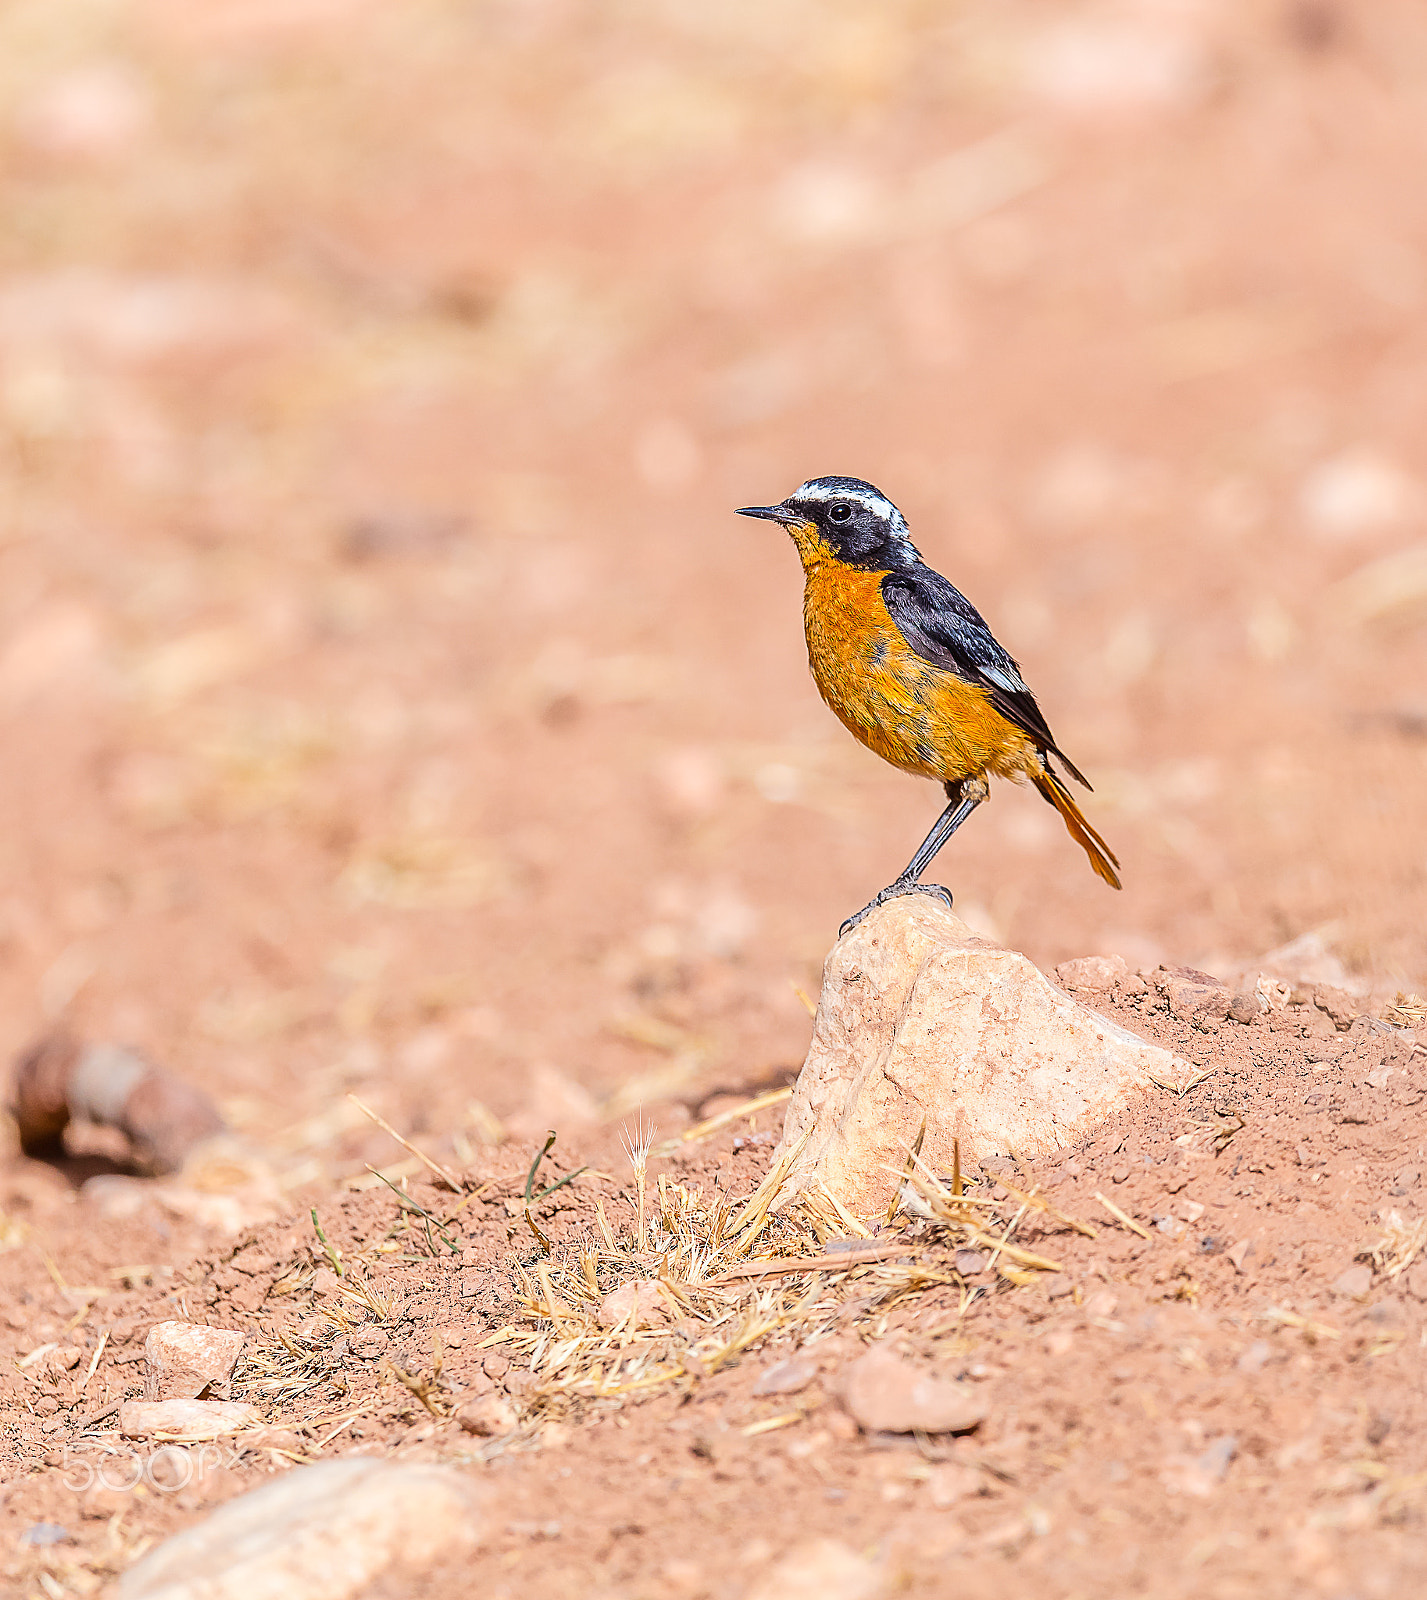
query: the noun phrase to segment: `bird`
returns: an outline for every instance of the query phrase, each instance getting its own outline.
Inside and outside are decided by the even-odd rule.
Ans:
[[[805,571],[804,620],[810,671],[824,701],[857,740],[895,767],[942,784],[948,804],[903,871],[839,929],[841,938],[875,908],[900,895],[923,894],[954,904],[947,888],[920,879],[940,850],[990,793],[990,777],[1030,782],[1056,811],[1102,881],[1119,890],[1118,859],[1079,808],[1056,765],[1089,791],[1090,783],[1059,747],[1017,663],[1000,644],[976,608],[951,582],[924,562],[897,505],[871,483],[854,477],[826,476],[808,480],[777,505],[737,507],[737,514],[781,524],[792,537]]]

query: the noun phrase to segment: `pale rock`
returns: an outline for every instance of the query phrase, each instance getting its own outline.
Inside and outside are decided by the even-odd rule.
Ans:
[[[623,1284],[604,1297],[598,1313],[599,1324],[607,1328],[624,1325],[634,1329],[646,1328],[662,1324],[668,1320],[668,1308],[657,1279],[638,1279]]]
[[[161,1435],[194,1440],[211,1439],[233,1434],[259,1425],[261,1418],[257,1408],[246,1403],[209,1401],[187,1398],[177,1398],[157,1401],[125,1401],[119,1408],[119,1431],[125,1438],[140,1438]]]
[[[440,1560],[474,1549],[489,1533],[489,1494],[464,1475],[437,1465],[350,1459],[297,1468],[274,1481],[228,1502],[196,1525],[168,1539],[126,1572],[116,1585],[116,1600],[351,1600],[392,1568],[413,1576]]]
[[[955,1382],[942,1379],[902,1359],[883,1345],[874,1345],[845,1369],[842,1381],[842,1398],[845,1409],[866,1432],[921,1433],[961,1433],[976,1428],[989,1412],[985,1402]]]
[[[504,1397],[493,1392],[489,1392],[466,1399],[456,1410],[455,1419],[464,1432],[481,1437],[495,1437],[511,1433],[518,1425],[518,1415],[513,1405]]]
[[[1161,968],[1152,974],[1151,980],[1165,999],[1171,1013],[1177,1018],[1200,1026],[1227,1018],[1233,999],[1233,990],[1213,975],[1183,967]]]
[[[804,1357],[794,1357],[777,1362],[764,1370],[754,1384],[751,1392],[754,1397],[793,1394],[805,1389],[816,1377],[818,1372],[817,1362]]]
[[[1106,993],[1120,981],[1130,976],[1128,963],[1121,956],[1087,956],[1060,964],[1055,969],[1055,978],[1062,987],[1097,993]]]
[[[1337,1277],[1331,1286],[1333,1293],[1341,1297],[1361,1300],[1366,1298],[1372,1288],[1372,1271],[1366,1264],[1358,1264],[1348,1268]]]
[[[146,1338],[147,1392],[149,1400],[198,1398],[211,1386],[225,1384],[231,1375],[245,1338],[241,1331],[222,1329],[180,1321],[166,1321],[153,1325]]]
[[[1066,996],[1022,955],[976,936],[955,915],[924,897],[907,895],[876,909],[837,944],[827,959],[811,1045],[792,1097],[774,1161],[797,1152],[780,1203],[821,1182],[847,1207],[870,1218],[885,1212],[900,1170],[925,1118],[922,1160],[934,1172],[951,1172],[956,1140],[963,1169],[1008,1158],[1036,1159],[1059,1149],[1123,1109],[1154,1080],[1183,1081],[1194,1069]]]
[[[865,1559],[840,1540],[817,1537],[798,1544],[768,1570],[747,1592],[745,1600],[873,1600],[887,1590],[887,1578],[882,1566]]]
[[[932,1505],[938,1509],[946,1509],[960,1501],[981,1494],[983,1486],[980,1472],[972,1466],[959,1463],[946,1463],[932,1469],[926,1481],[928,1496]]]

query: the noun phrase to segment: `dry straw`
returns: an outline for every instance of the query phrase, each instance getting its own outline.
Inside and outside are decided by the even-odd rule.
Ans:
[[[857,1301],[862,1320],[871,1321],[896,1302],[944,1285],[958,1290],[962,1312],[976,1293],[954,1267],[954,1250],[971,1245],[988,1253],[989,1263],[1010,1286],[1021,1286],[1061,1265],[1012,1241],[1025,1216],[1037,1211],[1092,1237],[1095,1230],[1057,1211],[1036,1194],[1016,1190],[1017,1206],[965,1193],[958,1166],[949,1185],[933,1174],[913,1148],[895,1174],[912,1205],[914,1234],[869,1240],[869,1229],[822,1187],[791,1194],[789,1179],[802,1142],[790,1147],[746,1200],[737,1205],[661,1176],[652,1210],[647,1195],[647,1135],[627,1142],[636,1204],[632,1230],[618,1237],[599,1206],[601,1239],[587,1238],[531,1268],[516,1268],[521,1317],[485,1340],[525,1362],[535,1379],[524,1400],[532,1420],[606,1406],[667,1386],[688,1388],[774,1333],[808,1344],[830,1332],[850,1298]],[[608,1299],[614,1290],[634,1282],[650,1286],[648,1294],[627,1300],[618,1321]],[[786,1426],[800,1413],[758,1426]]]
[[[578,1173],[537,1191],[535,1177],[551,1140],[538,1153],[512,1206],[537,1241],[534,1260],[508,1259],[517,1313],[477,1348],[498,1347],[530,1375],[520,1396],[520,1433],[552,1418],[620,1405],[662,1388],[690,1388],[772,1335],[811,1344],[840,1326],[876,1324],[893,1305],[936,1289],[952,1291],[956,1309],[950,1330],[984,1289],[956,1269],[956,1250],[973,1247],[1009,1290],[1062,1268],[1018,1238],[1031,1219],[1095,1237],[1095,1228],[1058,1210],[1035,1189],[996,1178],[998,1197],[966,1191],[956,1148],[950,1177],[937,1176],[914,1147],[895,1171],[901,1218],[879,1218],[875,1231],[820,1184],[795,1191],[790,1176],[803,1147],[796,1141],[741,1201],[648,1171],[655,1132],[640,1123],[627,1139],[632,1214],[623,1225],[611,1220],[602,1197],[594,1197],[592,1227],[552,1244],[533,1215],[540,1200]],[[402,1320],[403,1307],[372,1280],[372,1268],[383,1262],[447,1262],[470,1192],[444,1215],[392,1186],[398,1210],[383,1235],[338,1248],[319,1228],[271,1289],[272,1298],[300,1313],[300,1322],[267,1326],[246,1345],[234,1378],[233,1396],[259,1403],[272,1423],[317,1434],[367,1411],[419,1407],[434,1419],[449,1415],[453,1401],[438,1342],[429,1365],[410,1372],[388,1357],[381,1367],[382,1394],[360,1396],[333,1350],[366,1325],[391,1326]],[[614,1290],[640,1287],[612,1303]],[[331,1268],[323,1289],[318,1268]]]

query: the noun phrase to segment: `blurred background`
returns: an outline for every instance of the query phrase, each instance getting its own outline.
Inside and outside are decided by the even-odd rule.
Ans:
[[[1097,785],[1086,811],[1122,857],[1126,890],[1109,893],[1037,795],[1003,786],[939,862],[965,916],[1045,964],[1096,951],[1226,970],[1307,933],[1357,982],[1412,989],[1427,977],[1427,11],[1410,0],[1101,0],[406,0],[13,0],[0,11],[0,851],[0,1045],[12,1050],[55,1019],[138,1045],[214,1090],[237,1126],[288,1152],[293,1183],[392,1154],[343,1097],[350,1088],[433,1148],[469,1155],[495,1126],[563,1128],[646,1101],[756,1083],[801,1061],[821,962],[841,920],[902,866],[942,799],[855,746],[817,699],[803,656],[798,562],[779,531],[730,514],[824,472],[868,477],[902,505],[925,556],[970,595],[1024,667],[1062,743]]]

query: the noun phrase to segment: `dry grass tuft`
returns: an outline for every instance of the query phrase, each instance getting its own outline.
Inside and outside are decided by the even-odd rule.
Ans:
[[[1383,1235],[1363,1256],[1372,1266],[1375,1273],[1385,1279],[1396,1278],[1404,1272],[1417,1257],[1427,1239],[1427,1219],[1408,1222],[1397,1210],[1390,1210],[1382,1216]]]
[[[1383,1020],[1396,1027],[1414,1028],[1427,1022],[1427,1000],[1418,995],[1401,992],[1397,994],[1395,1001],[1387,1005],[1382,1012]]]
[[[978,1293],[954,1267],[954,1250],[972,1246],[984,1252],[1005,1283],[1019,1287],[1060,1265],[1011,1241],[1026,1215],[1040,1211],[1084,1232],[1094,1232],[1055,1211],[1033,1191],[1002,1203],[963,1192],[958,1172],[949,1188],[912,1151],[898,1175],[915,1217],[910,1232],[871,1240],[870,1230],[823,1188],[786,1198],[798,1146],[790,1148],[745,1201],[707,1200],[700,1189],[660,1176],[652,1198],[647,1193],[648,1136],[638,1136],[628,1143],[637,1210],[630,1231],[617,1236],[600,1206],[600,1237],[586,1237],[535,1266],[515,1268],[521,1319],[487,1339],[525,1362],[536,1380],[525,1395],[527,1420],[536,1421],[607,1405],[670,1385],[688,1388],[775,1333],[787,1333],[802,1345],[826,1336],[854,1298],[860,1323],[872,1323],[894,1304],[942,1285],[960,1290],[960,1315]],[[650,1314],[647,1299],[612,1325],[604,1302],[618,1287],[635,1282],[657,1284],[659,1308]]]
[[[503,1449],[543,1421],[623,1404],[659,1389],[691,1387],[775,1334],[801,1346],[850,1327],[875,1328],[890,1307],[933,1290],[952,1291],[946,1332],[955,1332],[967,1309],[989,1287],[956,1269],[956,1251],[972,1248],[1008,1291],[1062,1268],[1017,1237],[1025,1228],[1074,1230],[1093,1238],[1097,1230],[1057,1209],[1036,1190],[999,1179],[998,1198],[963,1186],[958,1151],[949,1179],[934,1174],[914,1147],[896,1171],[899,1216],[868,1225],[821,1185],[794,1194],[789,1181],[801,1147],[790,1147],[748,1196],[736,1200],[649,1170],[655,1133],[640,1123],[626,1141],[632,1184],[630,1213],[617,1225],[595,1195],[592,1226],[552,1244],[534,1216],[539,1202],[587,1169],[570,1171],[542,1189],[537,1175],[555,1137],[545,1140],[523,1181],[511,1176],[507,1214],[529,1228],[537,1249],[507,1260],[516,1313],[477,1348],[499,1347],[531,1375],[519,1389],[519,1433],[482,1448]],[[344,1342],[383,1325],[394,1335],[406,1314],[375,1271],[385,1263],[449,1265],[465,1208],[491,1188],[467,1192],[450,1206],[414,1200],[404,1185],[388,1182],[397,1210],[383,1233],[337,1247],[314,1214],[312,1234],[270,1290],[271,1299],[298,1316],[262,1327],[246,1344],[233,1382],[233,1395],[259,1404],[270,1422],[309,1433],[360,1414],[366,1379],[345,1369]],[[388,1354],[380,1368],[381,1395],[366,1394],[365,1407],[445,1419],[451,1410],[438,1343],[429,1369],[407,1370]],[[639,1284],[641,1293],[607,1306],[612,1292]]]

